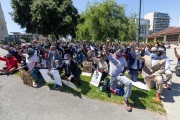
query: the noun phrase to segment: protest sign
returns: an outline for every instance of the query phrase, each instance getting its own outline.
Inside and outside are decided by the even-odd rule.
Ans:
[[[64,84],[69,87],[77,91],[79,89],[71,82],[69,82],[65,80],[62,80],[63,84]]]
[[[23,79],[22,77],[23,81],[24,84],[32,87],[32,79],[29,73],[25,71],[22,72]]]
[[[83,72],[92,73],[93,67],[93,63],[88,61],[84,61],[83,64]]]
[[[99,83],[102,76],[102,73],[101,72],[97,72],[95,71],[92,77],[90,84],[91,84],[97,87],[99,86]]]
[[[60,77],[59,72],[58,70],[50,70],[50,71],[47,69],[41,69],[39,70],[44,79],[47,83],[56,83],[58,85],[62,86],[62,82]],[[48,75],[48,71],[52,76],[52,77]]]
[[[132,81],[132,85],[138,88],[149,91],[147,88],[146,84],[139,81],[133,82],[135,81]]]

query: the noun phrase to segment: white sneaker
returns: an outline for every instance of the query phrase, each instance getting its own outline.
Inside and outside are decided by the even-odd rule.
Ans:
[[[34,81],[33,83],[33,87],[36,88],[37,88],[37,85]]]

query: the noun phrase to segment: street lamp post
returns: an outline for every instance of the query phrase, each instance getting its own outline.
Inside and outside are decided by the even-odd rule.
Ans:
[[[141,0],[140,1],[139,9],[139,13],[138,26],[138,32],[137,43],[139,47],[140,35],[140,26],[141,28],[140,24],[141,14]]]

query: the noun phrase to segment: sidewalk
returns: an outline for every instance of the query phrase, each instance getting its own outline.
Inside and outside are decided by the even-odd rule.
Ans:
[[[173,72],[173,76],[172,81],[173,81],[172,85],[172,89],[171,91],[166,89],[163,89],[163,94],[162,92],[163,97],[163,101],[164,107],[166,110],[168,118],[168,120],[179,120],[180,118],[180,77],[176,77],[176,76]],[[177,63],[177,60],[174,53],[174,44],[173,46],[172,44],[171,49],[167,49],[167,56],[170,58],[171,62],[170,61],[171,65],[171,71],[174,72],[174,69]],[[176,47],[179,48],[179,49],[177,49],[178,54],[180,55],[180,51],[180,47]]]

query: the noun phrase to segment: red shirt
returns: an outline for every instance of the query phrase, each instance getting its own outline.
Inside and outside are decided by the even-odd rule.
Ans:
[[[17,67],[18,60],[13,56],[9,59],[0,57],[0,60],[5,61],[7,66],[7,69],[6,70],[8,71],[14,67]]]

